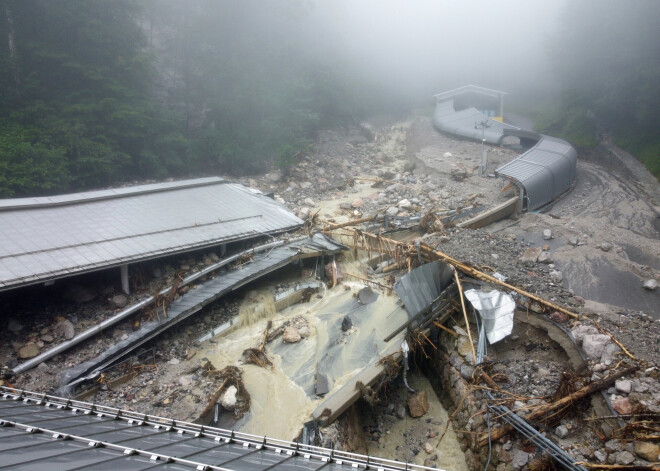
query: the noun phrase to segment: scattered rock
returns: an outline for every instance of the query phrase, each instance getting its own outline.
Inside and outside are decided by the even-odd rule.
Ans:
[[[110,298],[110,302],[114,307],[119,308],[126,306],[128,302],[128,301],[127,297],[123,294],[116,294]]]
[[[404,199],[400,201],[399,201],[397,205],[399,208],[403,209],[407,209],[411,208],[412,204],[408,199]]]
[[[196,351],[194,349],[190,348],[191,349],[188,349],[186,356],[186,360],[190,360],[196,355]]]
[[[620,379],[615,382],[615,388],[619,393],[628,394],[631,392],[632,388],[632,383],[630,380],[624,379]]]
[[[30,359],[36,357],[39,353],[39,349],[37,345],[33,343],[29,343],[21,348],[18,352],[18,357],[21,359]]]
[[[176,358],[171,358],[167,363],[171,365],[178,365],[180,362],[180,360]]]
[[[308,325],[302,325],[298,330],[301,337],[302,338],[307,338],[311,336],[311,331]]]
[[[577,327],[570,332],[578,344],[581,344],[585,335],[592,334],[600,334],[597,328],[593,326],[584,324]]]
[[[602,334],[588,334],[590,335],[585,335],[582,342],[582,346],[585,354],[590,358],[599,360],[604,352],[607,345],[611,342],[611,338],[609,336]]]
[[[627,465],[631,464],[634,460],[635,458],[633,454],[627,451],[621,451],[617,453],[616,458],[616,463],[620,465]]]
[[[611,403],[613,409],[618,413],[624,415],[628,415],[632,413],[633,409],[631,402],[628,398],[616,398]]]
[[[552,231],[549,229],[545,229],[543,232],[543,236],[544,240],[549,240],[553,238]]]
[[[396,216],[399,212],[399,208],[395,207],[396,206],[391,206],[386,210],[386,214],[391,217]]]
[[[527,248],[520,257],[520,261],[524,264],[530,265],[536,263],[542,250],[541,248]]]
[[[549,275],[553,282],[557,283],[559,284],[563,282],[563,275],[561,271],[556,270],[552,270]]]
[[[636,454],[641,458],[647,461],[656,463],[656,462],[660,461],[660,445],[654,443],[642,441],[636,441],[634,444],[634,449]]]
[[[396,411],[396,414],[399,419],[403,419],[402,420],[406,418],[406,410],[404,405],[399,405]]]
[[[569,433],[568,429],[565,425],[561,425],[556,428],[554,432],[557,437],[561,438],[565,438],[568,434]]]
[[[561,312],[557,311],[553,311],[550,315],[550,317],[554,322],[561,323],[565,322],[568,320],[568,316],[565,314]]]
[[[41,336],[41,340],[45,343],[51,343],[54,341],[54,337],[53,336],[49,334],[46,334]]]
[[[607,453],[601,450],[597,450],[594,452],[594,456],[602,463],[603,463],[606,461],[607,457]]]
[[[605,252],[609,252],[613,247],[613,245],[612,244],[608,242],[605,242],[600,244],[600,249]]]
[[[645,281],[643,285],[644,289],[651,291],[653,291],[657,288],[658,284],[656,280],[654,279],[649,279]]]
[[[54,334],[59,337],[64,337],[67,341],[73,338],[75,334],[75,329],[73,323],[66,319],[54,325],[53,330]]]
[[[472,380],[475,369],[469,365],[468,365],[464,363],[462,364],[461,365],[460,372],[462,377],[466,380]]]
[[[363,200],[358,198],[359,199],[355,199],[351,204],[352,208],[359,208],[365,205]]]
[[[529,461],[529,453],[523,451],[519,449],[514,449],[512,453],[512,465],[517,468],[521,468],[526,465]]]
[[[413,394],[409,396],[408,402],[408,406],[411,417],[415,418],[420,417],[427,413],[429,407],[427,394],[424,390],[422,392]]]
[[[550,264],[554,262],[554,261],[550,253],[546,251],[542,251],[539,255],[537,261],[539,263]]]
[[[221,406],[227,410],[231,411],[235,410],[237,403],[237,390],[236,386],[232,385],[227,388],[227,389],[223,395],[221,401]]]
[[[434,448],[429,442],[425,442],[424,447],[425,452],[428,454],[432,454],[434,450]]]
[[[291,326],[287,326],[284,330],[283,337],[283,341],[286,343],[296,343],[301,340],[301,336],[299,330],[295,327]]]
[[[341,331],[346,332],[351,329],[353,325],[352,322],[351,318],[349,316],[345,316],[342,321],[341,327]]]

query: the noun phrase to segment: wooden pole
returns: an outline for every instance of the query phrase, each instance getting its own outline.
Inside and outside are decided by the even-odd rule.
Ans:
[[[466,324],[466,328],[469,340],[473,355],[473,361],[476,366],[477,360],[476,352],[475,350],[472,337],[471,335],[471,331],[468,318],[464,301],[463,292],[461,284],[457,272],[454,268],[454,274],[456,283],[458,290],[465,322]]]

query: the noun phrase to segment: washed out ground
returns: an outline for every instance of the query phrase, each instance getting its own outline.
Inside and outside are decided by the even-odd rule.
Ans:
[[[657,408],[660,401],[652,367],[658,366],[660,343],[660,290],[644,290],[643,283],[660,278],[660,246],[658,235],[658,183],[639,177],[641,170],[608,141],[593,152],[579,158],[577,186],[545,213],[527,214],[516,220],[505,220],[480,230],[448,229],[422,237],[424,241],[459,260],[503,274],[511,283],[598,321],[650,369],[639,379],[638,388],[629,392],[610,389],[609,396],[642,400]],[[398,217],[479,206],[490,207],[512,196],[502,180],[478,175],[482,145],[436,133],[427,117],[413,117],[403,121],[324,132],[311,150],[287,172],[275,171],[242,180],[244,184],[270,192],[304,218],[314,214],[321,223],[336,223],[383,213]],[[181,268],[192,269],[210,264],[218,255],[209,251],[143,267],[143,286],[127,298],[120,294],[116,280],[105,278],[78,280],[42,290],[33,289],[0,298],[4,324],[0,336],[0,360],[10,367],[22,360],[96,324],[157,287]],[[200,372],[201,359],[213,359],[210,346],[195,343],[199,336],[238,314],[241,306],[250,302],[250,290],[246,289],[220,301],[148,345],[131,380],[114,388],[103,387],[91,400],[154,414],[193,421],[217,386]],[[364,433],[369,453],[454,469],[452,453],[423,449],[430,436],[444,428],[447,418],[439,402],[432,400],[431,411],[418,420],[396,414],[405,403],[404,393],[396,399],[365,410]],[[527,395],[530,376],[545,388],[538,393],[550,394],[565,361],[562,353],[537,341],[523,345],[512,336],[511,352],[526,350],[525,357],[502,353],[500,368],[506,369],[511,388]],[[37,391],[52,391],[58,384],[58,372],[93,357],[131,331],[135,322],[133,318],[15,378],[15,386]],[[488,174],[498,165],[515,157],[518,152],[504,148],[490,148]],[[578,450],[584,459],[598,459],[604,446],[593,443]],[[257,346],[265,322],[258,321],[244,347]],[[531,247],[540,247],[544,256],[531,261],[521,261],[521,253]],[[567,445],[579,446],[580,420],[571,419],[574,440]],[[350,267],[360,275],[378,280],[381,275],[364,267]],[[312,405],[302,400],[289,415],[307,413]],[[290,440],[294,426],[272,433]],[[583,321],[562,320],[566,329],[576,329]],[[424,378],[413,376],[412,381],[424,388]],[[395,380],[393,387],[404,387]]]

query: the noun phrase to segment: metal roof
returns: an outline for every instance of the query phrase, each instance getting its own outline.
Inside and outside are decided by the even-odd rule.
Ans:
[[[334,254],[346,248],[322,234],[317,233],[310,237],[306,237],[272,249],[270,251],[254,254],[251,260],[234,269],[216,274],[213,278],[200,284],[175,300],[168,306],[166,313],[160,307],[159,314],[151,321],[143,322],[139,329],[129,334],[126,339],[117,342],[94,358],[79,364],[63,372],[61,376],[61,388],[58,393],[69,393],[70,385],[80,379],[93,378],[97,377],[101,371],[169,328],[197,312],[210,303],[252,281],[268,274],[290,263],[297,261],[307,253],[312,252],[319,254]]]
[[[536,144],[529,150],[510,162],[498,168],[496,174],[510,178],[521,184],[524,189],[528,210],[535,210],[549,203],[570,188],[576,176],[577,152],[569,143],[560,139],[525,130],[488,118],[475,108],[469,108],[455,112],[453,99],[448,96],[446,101],[438,100],[433,118],[433,124],[438,130],[471,139],[479,140],[483,139],[490,144],[501,145],[504,138],[508,136],[516,136],[524,143]],[[484,120],[488,126],[484,131],[476,126]],[[468,86],[445,93],[454,93],[472,86]]]
[[[541,135],[539,142],[529,150],[517,158],[497,169],[495,173],[515,180],[524,187],[528,210],[535,210],[549,203],[570,188],[576,177],[577,151],[567,142],[557,138]]]
[[[454,101],[451,99],[447,101],[442,101],[437,103],[433,117],[433,124],[438,130],[459,136],[480,141],[484,138],[488,143],[500,145],[505,136],[505,129],[518,130],[519,128],[487,117],[475,108],[471,107],[457,112],[454,108]],[[477,128],[476,124],[484,121],[488,122],[488,127],[484,130]]]
[[[473,93],[491,97],[496,98],[500,98],[508,93],[501,91],[482,87],[474,85],[466,85],[461,87],[447,91],[434,95],[438,101],[448,100],[449,99],[465,93]]]
[[[254,190],[216,177],[48,197],[0,200],[0,290],[6,289],[166,255],[297,228],[302,225],[302,221],[282,205]]]
[[[0,387],[0,469],[44,471],[52,469],[65,470],[80,469],[109,470],[140,470],[144,469],[171,470],[303,471],[396,470],[424,471],[430,468],[280,440],[246,434],[72,400]]]

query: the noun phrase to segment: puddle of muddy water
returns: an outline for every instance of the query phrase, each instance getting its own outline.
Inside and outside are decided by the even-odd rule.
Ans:
[[[418,372],[411,372],[408,377],[409,384],[416,392],[427,392],[429,407],[427,414],[414,420],[407,414],[405,419],[400,419],[391,412],[380,417],[385,439],[376,440],[372,439],[367,440],[367,450],[369,455],[394,460],[405,461],[410,460],[416,464],[423,465],[425,460],[431,457],[438,456],[432,467],[454,471],[468,471],[464,454],[461,450],[457,435],[450,426],[438,447],[438,441],[445,429],[449,416],[428,379]],[[408,394],[402,384],[398,384],[398,389],[391,395],[403,397],[403,403]],[[425,451],[421,445],[426,442],[432,445],[433,450],[430,454]],[[418,449],[417,455],[411,455],[410,449]],[[429,438],[429,432],[433,432],[434,438]]]
[[[315,395],[315,375],[319,372],[327,377],[332,394],[369,362],[379,357],[379,353],[388,345],[381,340],[408,317],[396,296],[379,292],[377,301],[365,306],[358,301],[357,294],[365,285],[345,280],[341,285],[312,296],[309,303],[295,304],[275,314],[273,302],[274,284],[249,292],[240,307],[239,327],[225,336],[215,339],[216,344],[209,343],[202,345],[204,354],[216,368],[221,369],[229,365],[239,365],[243,371],[243,380],[251,399],[250,412],[232,427],[243,432],[290,440],[297,436],[304,422],[310,419],[312,411],[321,399]],[[280,337],[266,345],[266,351],[273,364],[272,370],[242,362],[242,353],[246,348],[260,346],[268,320],[272,320],[275,327],[294,317],[304,317],[309,324],[311,335],[294,344],[286,344]],[[341,328],[346,316],[350,317],[352,326],[346,332]],[[358,271],[358,262],[348,261],[342,269],[350,268]]]

